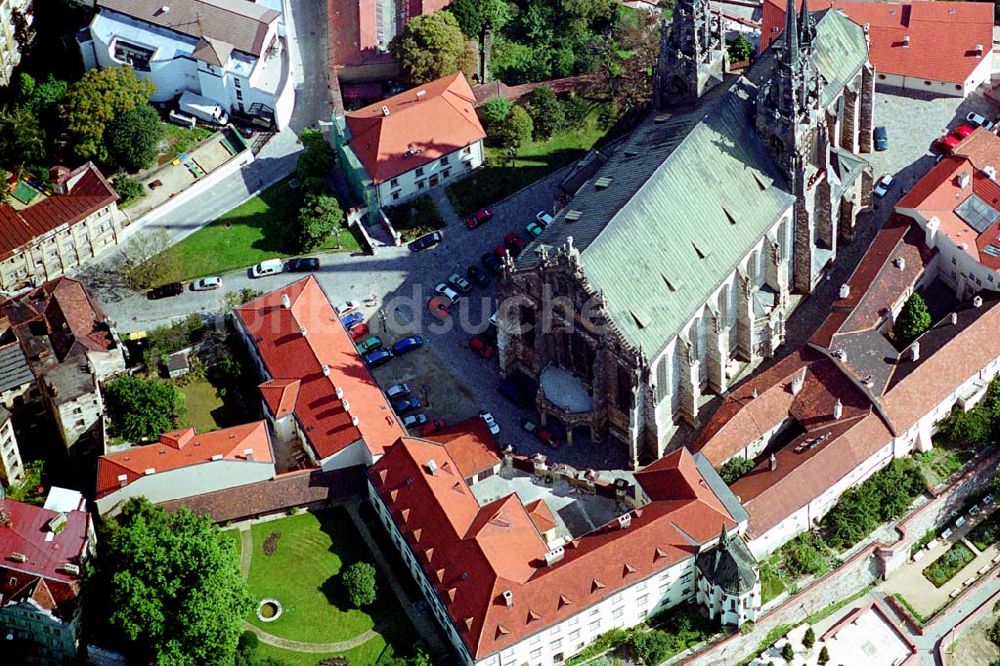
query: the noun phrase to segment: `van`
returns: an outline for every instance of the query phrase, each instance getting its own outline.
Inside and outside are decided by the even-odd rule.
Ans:
[[[253,277],[259,277],[281,273],[283,269],[283,265],[281,259],[268,259],[254,266],[251,271]]]

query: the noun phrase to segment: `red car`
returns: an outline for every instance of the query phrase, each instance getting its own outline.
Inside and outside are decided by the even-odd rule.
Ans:
[[[975,129],[968,125],[962,125],[953,130],[945,136],[938,138],[937,143],[939,149],[948,154],[952,153],[959,143],[973,132]]]
[[[369,335],[369,327],[364,323],[359,323],[349,330],[352,340],[357,340],[362,339]]]
[[[509,232],[504,239],[504,244],[509,250],[513,258],[515,258],[523,251],[527,244],[526,240],[516,232]]]
[[[485,359],[490,359],[495,356],[496,350],[486,339],[479,335],[475,335],[470,338],[469,343],[470,348],[480,356]]]
[[[484,224],[493,218],[494,214],[491,208],[483,208],[468,216],[465,221],[467,226],[470,230],[478,227]]]
[[[428,309],[434,316],[442,320],[450,316],[450,307],[452,303],[447,297],[438,295],[430,299],[428,303]]]
[[[438,432],[447,427],[446,421],[442,419],[436,419],[427,423],[421,427],[420,432],[421,436],[427,436]]]
[[[561,444],[560,438],[555,434],[546,428],[543,428],[537,432],[537,436],[540,441],[553,449],[558,449]]]
[[[494,248],[493,253],[498,259],[503,260],[505,256],[510,253],[510,252],[507,246],[502,243]]]

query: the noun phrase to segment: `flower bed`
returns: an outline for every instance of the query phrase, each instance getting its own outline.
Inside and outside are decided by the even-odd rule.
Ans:
[[[970,562],[975,558],[975,554],[963,543],[957,542],[948,551],[923,570],[923,575],[938,588],[942,587]]]

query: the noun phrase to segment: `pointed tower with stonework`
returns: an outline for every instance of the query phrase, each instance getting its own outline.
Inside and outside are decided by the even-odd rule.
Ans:
[[[669,109],[693,104],[709,89],[722,81],[723,76],[728,70],[728,54],[725,47],[723,24],[719,15],[713,13],[708,0],[676,0],[672,21],[661,23],[660,49],[654,82],[654,103],[657,109]]]

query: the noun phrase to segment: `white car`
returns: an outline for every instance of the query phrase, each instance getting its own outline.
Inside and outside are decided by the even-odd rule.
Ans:
[[[994,127],[994,123],[983,116],[982,115],[971,112],[966,116],[966,120],[970,123],[980,126],[988,130],[992,129]]]
[[[877,182],[873,190],[875,195],[880,198],[885,196],[894,183],[894,178],[890,175],[886,174]]]
[[[544,227],[549,226],[555,219],[548,213],[544,211],[539,211],[536,215],[536,220]]]
[[[468,280],[462,277],[458,273],[454,273],[447,278],[447,283],[454,288],[464,294],[471,291],[472,287]]]
[[[198,279],[192,283],[191,288],[194,291],[202,291],[218,289],[222,284],[221,277],[207,277]]]
[[[500,432],[500,427],[496,422],[492,414],[488,412],[482,411],[478,414],[493,435],[498,436]]]
[[[460,293],[446,283],[440,283],[435,287],[434,292],[449,299],[453,302],[457,301],[460,297]]]
[[[358,305],[356,302],[348,300],[340,304],[335,307],[336,314],[339,316],[343,316],[354,311],[358,309]]]

